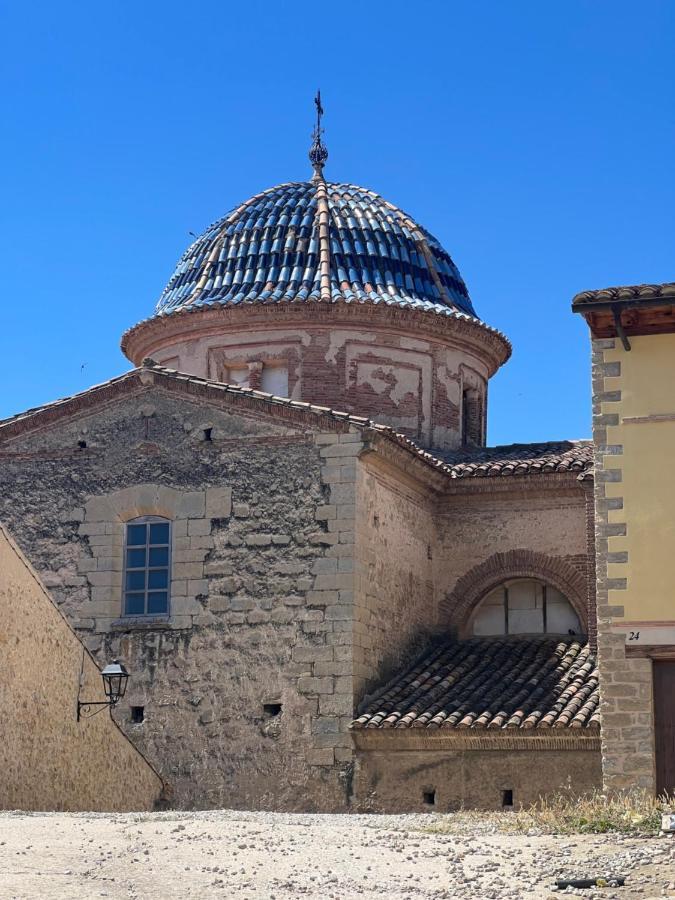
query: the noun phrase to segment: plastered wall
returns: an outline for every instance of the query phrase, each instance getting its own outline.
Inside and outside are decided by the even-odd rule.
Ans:
[[[675,486],[669,472],[675,446],[675,407],[673,388],[675,373],[675,334],[630,336],[630,350],[625,350],[618,339],[593,340],[593,420],[596,451],[596,551],[603,771],[605,786],[614,790],[639,786],[652,791],[656,789],[652,660],[649,654],[675,645],[675,612],[672,595],[673,506],[675,502]]]
[[[123,811],[152,809],[163,792],[162,780],[104,710],[94,717],[77,722],[76,707],[81,674],[81,697],[88,700],[104,700],[100,673],[93,660],[39,582],[36,574],[0,525],[0,719],[3,723],[0,744],[0,805],[5,809]]]
[[[626,533],[609,536],[607,577],[618,581],[615,587],[610,587],[609,603],[622,606],[624,620],[642,623],[632,629],[644,632],[635,643],[675,643],[675,610],[672,600],[672,549],[675,544],[675,479],[668,477],[675,447],[675,334],[631,336],[631,351],[624,351],[620,341],[604,352],[604,397],[600,397],[600,415],[615,416],[607,424],[603,466],[606,498],[622,498],[622,508],[608,511],[609,524],[626,523]],[[656,623],[659,633],[645,631],[649,622]],[[625,587],[620,587],[621,579],[626,579]]]

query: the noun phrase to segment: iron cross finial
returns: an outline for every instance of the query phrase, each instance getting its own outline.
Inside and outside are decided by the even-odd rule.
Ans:
[[[309,158],[315,172],[314,179],[323,179],[323,167],[328,157],[328,152],[322,140],[323,129],[321,125],[321,122],[324,111],[321,101],[320,89],[318,90],[314,100],[317,116],[316,124],[312,136],[312,142],[309,153]]]
[[[317,112],[317,124],[316,128],[317,132],[321,132],[321,118],[324,112],[321,102],[320,90],[318,90],[314,100]]]

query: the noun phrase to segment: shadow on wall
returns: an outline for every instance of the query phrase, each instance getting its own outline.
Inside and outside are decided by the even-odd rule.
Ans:
[[[163,781],[105,710],[90,719],[77,720],[78,688],[83,698],[92,701],[105,701],[100,670],[49,596],[39,578],[0,523],[0,719],[5,725],[0,743],[0,802],[5,809],[56,811],[136,811],[153,809],[165,795]]]

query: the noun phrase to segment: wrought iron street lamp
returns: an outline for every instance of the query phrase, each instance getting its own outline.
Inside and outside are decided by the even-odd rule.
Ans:
[[[77,720],[95,715],[100,709],[93,712],[87,712],[94,707],[108,707],[112,709],[125,694],[129,674],[124,665],[118,659],[104,668],[101,673],[106,701],[80,701],[78,697],[77,708]]]

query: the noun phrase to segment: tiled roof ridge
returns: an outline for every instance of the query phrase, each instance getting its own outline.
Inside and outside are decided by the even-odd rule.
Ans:
[[[82,391],[21,412],[0,421],[0,429],[17,421],[77,400],[94,392],[105,389],[135,377],[144,371],[149,370],[174,379],[179,382],[189,382],[209,386],[231,395],[248,396],[268,402],[273,405],[279,405],[328,417],[341,422],[345,422],[382,431],[390,430],[388,426],[380,425],[366,418],[340,412],[330,408],[277,396],[261,391],[232,384],[214,381],[161,366],[150,360],[145,360],[143,365],[108,380],[92,386]]]
[[[446,641],[418,656],[361,705],[358,716],[352,723],[352,729],[442,729],[533,730],[593,728],[599,724],[599,696],[597,664],[588,644],[582,644],[578,639],[541,636],[537,638],[472,638],[461,641]]]
[[[574,307],[590,303],[638,300],[647,300],[663,298],[675,300],[675,281],[654,284],[646,283],[633,285],[613,286],[599,289],[582,291],[573,297],[572,303]]]

